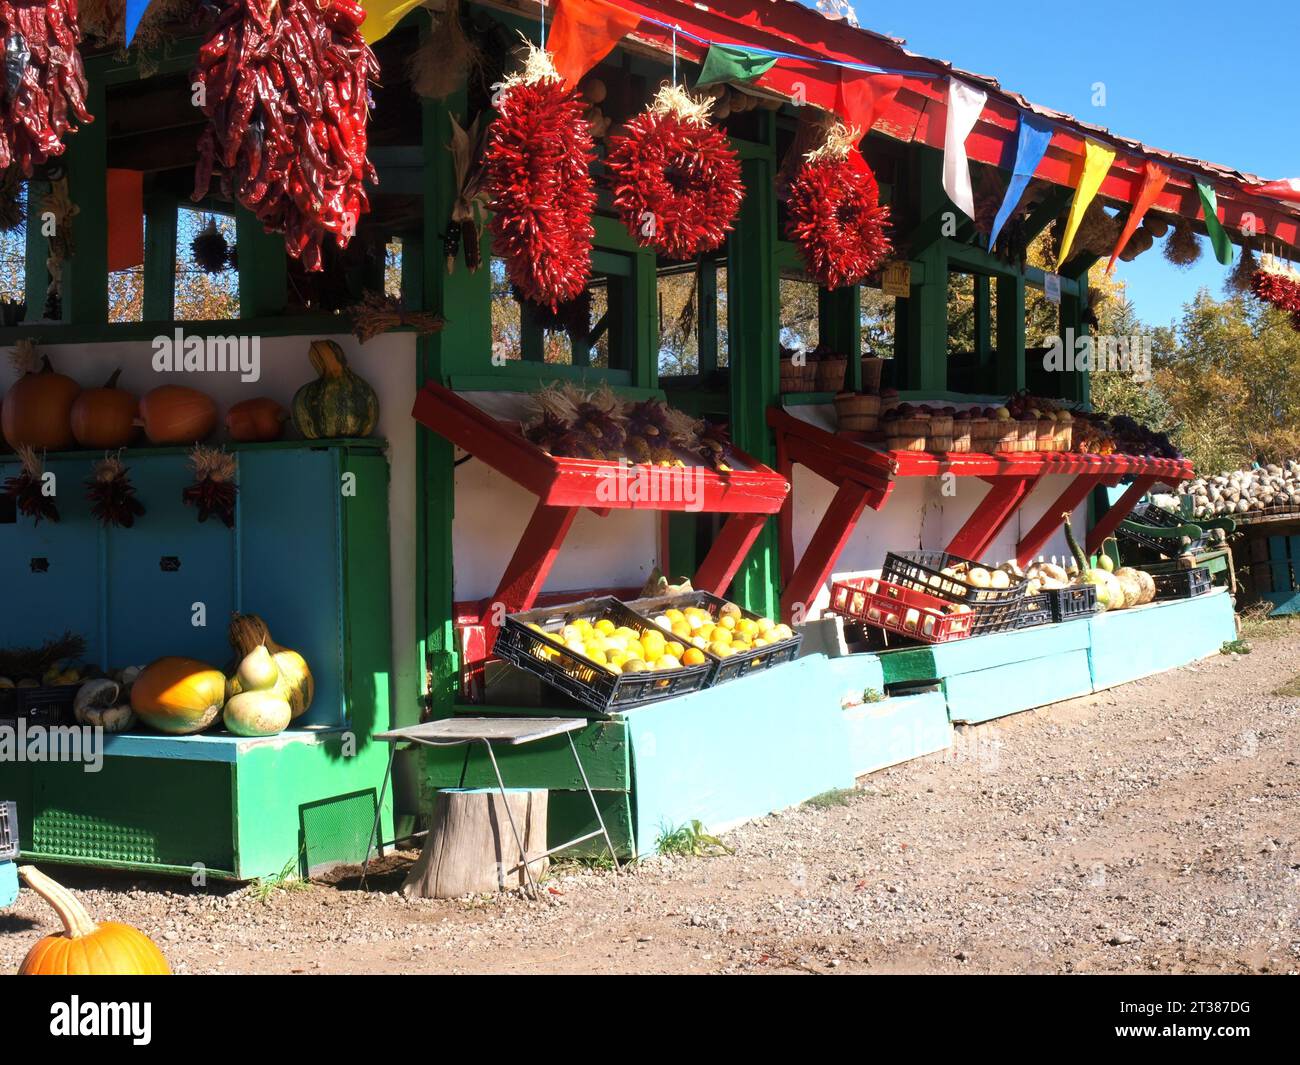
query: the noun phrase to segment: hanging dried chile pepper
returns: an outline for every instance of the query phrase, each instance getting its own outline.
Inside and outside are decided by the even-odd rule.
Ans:
[[[0,79],[0,171],[15,165],[24,177],[30,177],[33,168],[63,153],[62,135],[76,129],[69,114],[82,124],[93,121],[85,106],[87,82],[77,45],[82,38],[77,20],[76,0],[0,0],[0,41],[3,45],[3,75]]]
[[[284,233],[287,251],[311,271],[321,270],[321,243],[330,234],[340,248],[346,247],[369,203],[363,183],[378,181],[367,155],[368,83],[379,75],[378,62],[359,32],[365,11],[353,0],[216,0],[222,13],[199,52],[194,81],[202,87],[201,108],[211,122],[200,137],[194,201],[206,196],[214,172],[220,172],[224,191],[253,213],[268,231]]]

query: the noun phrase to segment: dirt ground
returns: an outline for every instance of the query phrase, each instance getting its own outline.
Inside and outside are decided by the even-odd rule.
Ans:
[[[129,921],[157,939],[177,971],[190,973],[637,972],[1294,972],[1300,970],[1300,681],[1300,630],[1271,622],[1248,634],[1254,653],[1214,658],[1121,688],[960,731],[955,751],[864,777],[856,790],[762,819],[724,835],[731,855],[652,860],[623,875],[574,867],[556,870],[540,904],[513,896],[447,901],[406,901],[396,893],[411,855],[394,856],[364,892],[354,876],[292,889],[178,890],[175,883],[69,872],[66,877],[99,918]],[[37,936],[55,929],[49,911],[26,891],[13,911],[0,915],[0,972],[12,972]]]

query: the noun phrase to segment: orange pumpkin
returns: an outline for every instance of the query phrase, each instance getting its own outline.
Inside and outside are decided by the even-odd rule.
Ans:
[[[73,893],[33,867],[25,866],[18,870],[26,884],[54,908],[64,926],[64,932],[43,937],[27,954],[19,969],[19,975],[170,975],[170,969],[164,956],[150,938],[130,926],[116,922],[95,923]]]
[[[134,433],[139,404],[132,394],[116,386],[121,370],[116,370],[102,388],[84,390],[78,395],[71,409],[71,429],[78,445],[86,448],[105,449],[121,448],[129,444]]]
[[[81,387],[71,378],[54,371],[47,356],[41,356],[42,368],[37,372],[25,374],[10,389],[0,410],[0,428],[7,443],[14,448],[24,444],[40,450],[67,450],[75,444],[71,423],[71,411]]]
[[[225,421],[232,440],[240,442],[266,442],[278,440],[283,433],[284,424],[289,414],[275,399],[260,397],[243,401],[232,406],[227,413]]]
[[[131,704],[134,711],[147,725],[163,733],[182,735],[200,732],[210,726],[221,713],[225,701],[226,685],[225,675],[208,664],[189,658],[169,656],[157,660],[145,667],[131,687]]]
[[[147,393],[140,401],[140,416],[146,435],[151,443],[157,445],[177,445],[198,443],[212,434],[217,422],[217,406],[210,397],[195,389],[178,385],[163,385]]]

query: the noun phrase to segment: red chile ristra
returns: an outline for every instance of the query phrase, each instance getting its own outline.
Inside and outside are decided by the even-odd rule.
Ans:
[[[368,83],[380,74],[375,56],[358,32],[365,13],[353,0],[220,0],[221,15],[199,52],[194,81],[203,86],[202,110],[212,121],[200,138],[194,200],[206,196],[214,170],[220,170],[223,189],[257,217],[268,231],[285,233],[286,250],[309,270],[321,270],[321,247],[326,234],[333,234],[338,247],[345,247],[369,205],[363,182],[377,183],[377,175],[367,157]]]
[[[87,83],[77,44],[81,41],[76,0],[0,0],[0,40],[4,45],[3,70],[0,74],[0,171],[16,165],[24,176],[31,176],[33,167],[63,153],[62,135],[77,128],[70,123],[69,111],[83,124],[93,121],[85,106]]]

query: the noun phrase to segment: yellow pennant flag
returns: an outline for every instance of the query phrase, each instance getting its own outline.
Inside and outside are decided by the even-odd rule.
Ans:
[[[1116,151],[1088,138],[1085,143],[1085,153],[1082,172],[1076,188],[1058,258],[1057,267],[1058,273],[1067,259],[1074,239],[1087,209],[1096,195],[1116,156]]]
[[[366,43],[372,46],[390,32],[406,14],[422,4],[424,0],[361,0],[361,4],[366,16],[360,30],[362,36]]]

